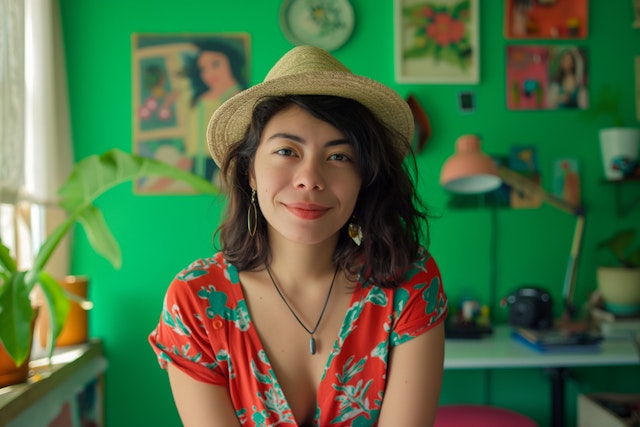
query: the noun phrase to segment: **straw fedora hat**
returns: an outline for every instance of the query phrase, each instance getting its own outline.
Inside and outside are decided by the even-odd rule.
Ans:
[[[414,130],[413,116],[407,103],[399,94],[390,88],[374,80],[353,74],[350,70],[325,50],[311,46],[298,46],[286,53],[273,67],[262,82],[239,93],[222,104],[213,114],[207,127],[207,139],[210,152],[216,164],[221,165],[231,145],[242,139],[249,125],[254,106],[262,97],[298,94],[303,95],[332,95],[356,100],[368,108],[388,126],[394,129],[408,141],[412,138]],[[407,154],[406,142],[394,141],[395,147],[403,157]]]

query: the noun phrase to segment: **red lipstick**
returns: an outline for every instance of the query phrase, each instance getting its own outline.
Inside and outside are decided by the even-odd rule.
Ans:
[[[294,215],[302,219],[312,220],[317,219],[321,217],[330,210],[329,208],[320,205],[308,203],[294,203],[290,204],[285,204],[285,207]]]

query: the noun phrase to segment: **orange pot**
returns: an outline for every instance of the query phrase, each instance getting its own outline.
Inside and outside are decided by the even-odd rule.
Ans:
[[[61,332],[56,341],[55,346],[66,346],[79,344],[87,342],[88,338],[88,313],[76,301],[70,301],[71,307],[66,321]],[[88,295],[88,279],[83,276],[67,276],[59,282],[66,291],[73,294],[86,299]],[[38,328],[41,346],[45,347],[47,342],[49,322],[49,315],[47,305],[43,305],[41,309],[42,313]]]
[[[29,347],[28,355],[21,365],[17,366],[14,360],[9,355],[2,344],[0,344],[0,388],[24,382],[28,379],[29,373],[29,368],[31,345]],[[34,318],[31,324],[31,334],[32,338],[35,328],[36,319],[38,316],[39,309],[37,309]]]

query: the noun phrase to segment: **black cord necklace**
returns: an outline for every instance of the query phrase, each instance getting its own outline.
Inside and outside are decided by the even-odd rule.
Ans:
[[[310,343],[309,341],[311,355],[315,355],[316,351],[316,341],[314,335],[317,330],[325,312],[335,281],[339,268],[337,266],[334,273],[330,287],[321,312],[317,322],[312,330],[309,330],[304,324],[289,304],[286,299],[273,277],[269,267],[266,267],[267,272],[274,286],[280,297],[294,317],[297,321],[305,330],[310,336]]]

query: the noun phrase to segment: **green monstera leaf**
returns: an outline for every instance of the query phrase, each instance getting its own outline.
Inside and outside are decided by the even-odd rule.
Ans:
[[[221,192],[215,185],[192,173],[155,160],[113,149],[103,154],[90,156],[77,163],[68,179],[59,189],[59,205],[67,211],[67,219],[52,231],[40,247],[29,271],[19,271],[7,247],[0,242],[0,342],[18,366],[27,358],[32,339],[31,332],[31,323],[35,315],[30,299],[30,294],[35,285],[40,285],[51,315],[48,347],[49,356],[53,351],[53,345],[63,326],[69,309],[69,300],[58,281],[44,271],[44,267],[59,243],[76,222],[82,226],[93,249],[107,260],[116,268],[120,268],[122,261],[120,248],[99,208],[93,204],[98,197],[108,190],[124,182],[155,176],[161,176],[187,183],[198,193],[216,195]]]

